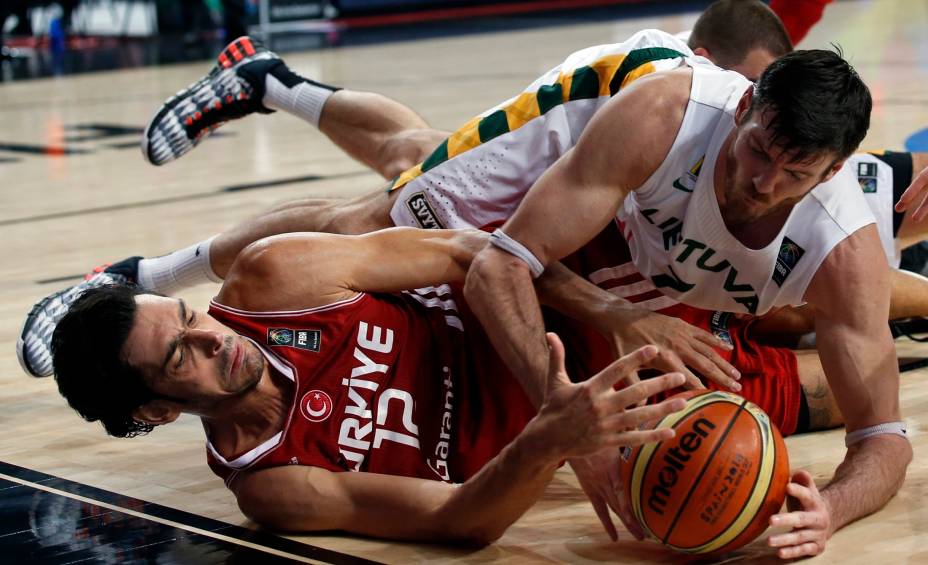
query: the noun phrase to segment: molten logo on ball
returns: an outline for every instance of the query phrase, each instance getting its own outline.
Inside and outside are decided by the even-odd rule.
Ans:
[[[706,438],[711,430],[717,428],[712,422],[705,418],[700,418],[693,423],[693,431],[685,433],[680,439],[679,446],[668,449],[663,458],[665,465],[658,472],[658,484],[652,487],[648,501],[648,506],[656,513],[662,516],[666,508],[668,498],[671,494],[671,489],[677,484],[678,473],[684,470],[687,462],[691,459],[691,454],[699,449],[702,444],[702,438]]]

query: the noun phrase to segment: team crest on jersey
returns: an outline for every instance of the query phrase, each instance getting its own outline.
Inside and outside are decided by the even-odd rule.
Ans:
[[[858,164],[858,169],[857,173],[859,185],[864,193],[873,193],[877,192],[877,163],[870,163],[862,162]]]
[[[685,174],[673,182],[673,187],[684,192],[691,193],[695,188],[704,160],[705,156],[702,156],[692,168]]]
[[[772,280],[780,287],[804,254],[804,250],[797,244],[788,238],[784,236],[783,240],[780,245],[780,248],[775,267],[773,273]]]
[[[321,343],[321,330],[295,330],[287,328],[269,328],[267,334],[267,344],[273,346],[282,346],[293,347],[314,352],[319,352]]]
[[[423,192],[417,192],[410,196],[406,201],[406,205],[412,213],[420,227],[424,229],[443,229],[444,227],[439,220],[437,215]]]
[[[332,413],[334,404],[331,398],[326,392],[319,390],[312,390],[303,395],[300,402],[300,407],[301,413],[305,418],[311,422],[321,422],[327,419]]]

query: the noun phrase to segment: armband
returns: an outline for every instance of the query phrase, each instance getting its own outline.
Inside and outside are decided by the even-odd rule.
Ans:
[[[505,234],[501,229],[497,229],[490,235],[490,243],[496,247],[520,259],[528,266],[533,278],[538,278],[544,272],[545,268],[533,253],[529,249],[519,242]]]
[[[907,436],[905,423],[901,421],[890,422],[867,427],[846,434],[845,441],[846,448],[872,437],[879,435],[896,435],[908,440]]]

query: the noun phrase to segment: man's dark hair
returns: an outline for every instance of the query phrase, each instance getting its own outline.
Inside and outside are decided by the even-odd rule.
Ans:
[[[708,51],[716,65],[725,68],[731,68],[741,63],[752,49],[762,48],[776,59],[792,51],[793,47],[782,22],[770,8],[758,0],[720,0],[710,5],[700,16],[694,26],[688,42],[691,49],[702,47]]]
[[[55,376],[59,390],[71,406],[87,421],[100,421],[109,434],[118,437],[132,437],[150,432],[153,425],[135,421],[131,412],[157,397],[146,384],[140,372],[128,365],[123,356],[122,351],[134,321],[137,308],[135,297],[142,294],[151,294],[136,286],[128,285],[109,285],[85,291],[73,304],[54,330],[51,344]]]
[[[765,70],[757,83],[747,119],[756,111],[766,114],[773,111],[768,127],[774,132],[772,142],[783,147],[785,151],[793,153],[792,160],[800,162],[827,152],[835,153],[835,161],[846,159],[855,151],[865,136],[869,126],[872,102],[869,90],[852,66],[843,59],[840,51],[818,50],[799,50],[778,59]]]

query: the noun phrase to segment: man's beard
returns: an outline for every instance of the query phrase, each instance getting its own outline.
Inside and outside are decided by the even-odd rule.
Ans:
[[[752,183],[749,179],[739,188],[737,182],[733,149],[730,149],[726,165],[726,178],[722,188],[725,196],[725,207],[720,209],[723,220],[728,228],[734,228],[753,223],[791,208],[801,198],[785,200],[776,204],[772,204],[770,196],[757,192]]]
[[[265,360],[263,354],[249,355],[248,348],[250,343],[246,341],[242,343],[242,358],[237,375],[232,375],[230,371],[233,360],[231,353],[234,341],[233,336],[226,336],[220,355],[221,378],[227,378],[227,391],[236,394],[244,394],[254,389],[258,384],[263,373]],[[237,376],[237,380],[233,381]]]

